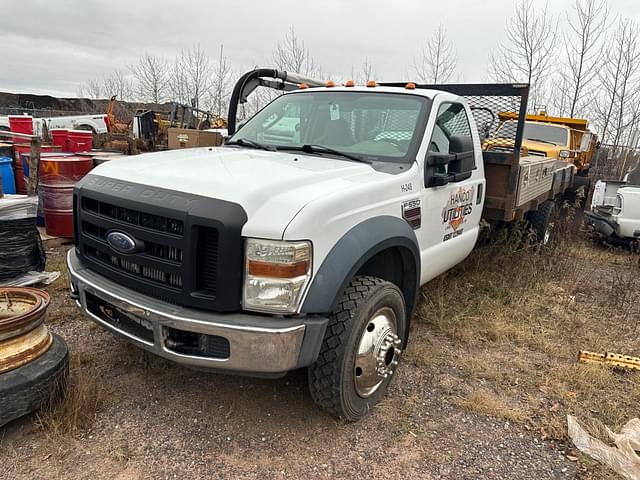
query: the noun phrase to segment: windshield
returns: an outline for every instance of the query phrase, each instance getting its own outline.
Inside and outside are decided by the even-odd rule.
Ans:
[[[535,141],[540,141],[563,146],[568,144],[568,129],[562,127],[534,122],[525,122],[523,138],[528,140]],[[496,136],[500,137],[502,132],[503,136],[506,132],[511,132],[509,136],[513,136],[517,126],[517,122],[512,120],[504,122],[504,123],[497,132]]]
[[[369,160],[390,161],[414,161],[422,131],[419,127],[427,113],[428,98],[412,95],[359,92],[313,92],[309,91],[283,95],[277,98],[248,121],[229,141],[247,140],[280,149],[299,148],[305,145],[323,146]]]

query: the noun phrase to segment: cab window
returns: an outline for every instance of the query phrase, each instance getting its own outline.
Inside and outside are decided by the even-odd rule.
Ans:
[[[434,129],[430,143],[429,150],[440,153],[450,153],[450,141],[453,136],[466,136],[471,138],[471,129],[466,110],[462,104],[456,103],[444,103],[439,108]],[[446,167],[442,170],[446,171]]]

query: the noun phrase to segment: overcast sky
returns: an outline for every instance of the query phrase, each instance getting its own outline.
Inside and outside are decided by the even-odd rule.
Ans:
[[[0,91],[50,94],[58,96],[75,96],[79,85],[89,79],[109,75],[113,70],[127,68],[143,51],[171,57],[197,41],[215,58],[221,43],[237,74],[255,65],[271,66],[271,52],[292,25],[315,59],[331,75],[343,80],[367,58],[377,73],[377,80],[404,80],[421,46],[441,22],[458,50],[458,81],[486,81],[488,54],[500,41],[508,17],[513,14],[514,0],[386,0],[318,0],[311,2],[292,2],[192,0],[108,0],[104,1],[56,0],[1,0],[0,43],[4,48],[0,58]],[[640,19],[640,0],[610,0],[610,8],[614,14]],[[551,0],[548,7],[560,21],[560,30],[567,25],[563,13],[570,9],[575,0]],[[546,0],[533,0],[542,8]]]

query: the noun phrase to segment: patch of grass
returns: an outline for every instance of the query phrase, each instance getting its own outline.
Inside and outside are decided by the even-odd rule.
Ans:
[[[87,369],[86,360],[78,355],[72,355],[70,362],[70,374],[62,393],[57,399],[42,409],[38,417],[37,425],[52,436],[74,436],[83,431],[87,430],[92,426],[98,412],[103,405],[107,397],[105,391],[101,385],[98,378]]]
[[[504,418],[514,423],[521,423],[528,419],[527,411],[520,407],[508,404],[503,396],[499,395],[487,390],[477,390],[464,397],[457,397],[453,399],[453,403],[471,412],[494,417]]]
[[[566,413],[574,414],[583,422],[599,422],[615,430],[637,414],[637,407],[640,403],[640,373],[577,363],[578,350],[607,351],[640,356],[639,326],[640,308],[637,299],[640,294],[639,255],[633,250],[609,249],[587,240],[570,228],[574,221],[556,221],[556,240],[546,247],[531,245],[526,230],[519,228],[503,228],[484,239],[465,262],[424,286],[414,324],[412,341],[418,340],[418,345],[409,345],[408,357],[420,365],[436,362],[434,369],[448,371],[464,380],[464,386],[453,387],[451,394],[455,404],[470,411],[504,418],[529,425],[542,432],[543,437],[566,439]]]

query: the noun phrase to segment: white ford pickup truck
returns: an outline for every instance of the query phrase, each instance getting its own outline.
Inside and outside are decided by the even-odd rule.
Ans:
[[[101,134],[108,132],[108,116],[103,114],[90,114],[86,115],[62,116],[55,117],[37,118],[33,118],[33,130],[35,135],[41,135],[44,122],[49,130],[56,128],[89,130],[94,133]],[[0,130],[10,131],[10,126],[8,116],[0,116]]]
[[[101,164],[77,184],[74,195],[75,245],[67,259],[72,295],[83,312],[103,327],[156,354],[190,366],[249,375],[280,376],[293,369],[307,367],[311,395],[318,405],[335,415],[353,421],[363,416],[384,396],[406,346],[420,286],[463,260],[476,245],[481,218],[498,222],[529,219],[540,240],[545,242],[556,199],[572,184],[573,165],[543,158],[519,159],[528,92],[528,85],[444,85],[428,87],[411,83],[359,86],[326,84],[272,69],[257,69],[242,76],[234,88],[229,115],[230,137],[224,146],[147,154]],[[258,86],[286,90],[236,131],[237,106]],[[497,127],[496,112],[512,109],[520,113],[512,133],[500,132],[504,147],[493,138],[485,152],[482,144]]]
[[[596,183],[592,198],[591,211],[585,213],[587,223],[591,225],[597,233],[609,240],[618,243],[640,242],[640,163],[628,172],[623,181],[601,180]]]

